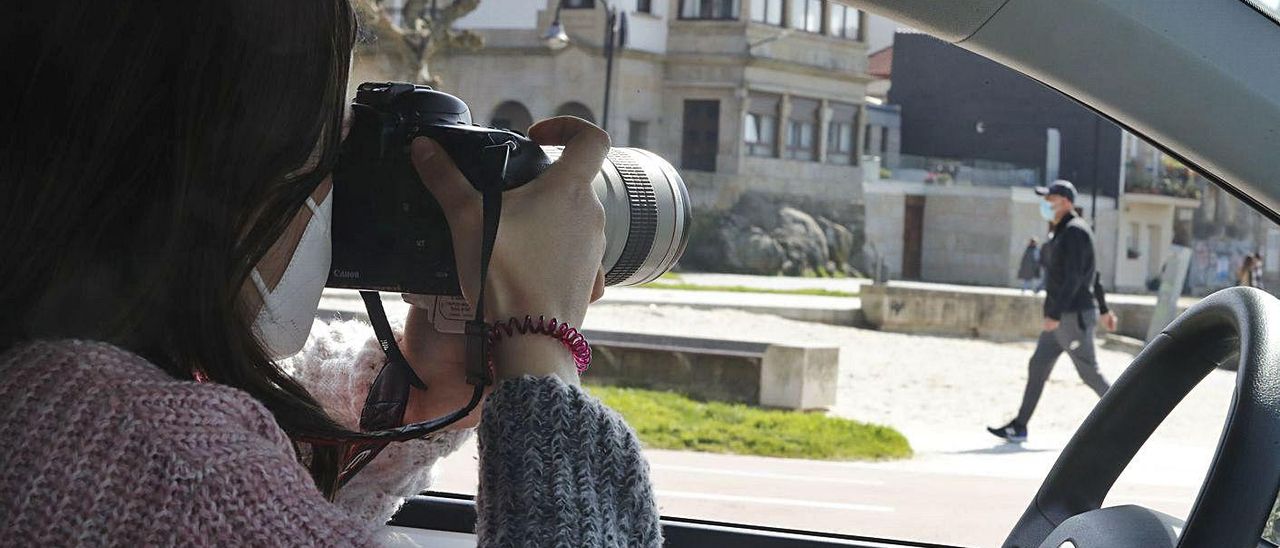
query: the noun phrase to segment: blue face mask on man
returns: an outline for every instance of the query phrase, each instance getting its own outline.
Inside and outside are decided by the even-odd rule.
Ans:
[[[1046,221],[1051,222],[1055,221],[1056,216],[1052,203],[1043,200],[1040,204],[1040,216]]]

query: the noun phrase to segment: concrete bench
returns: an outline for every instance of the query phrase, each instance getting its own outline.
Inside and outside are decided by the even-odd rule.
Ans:
[[[593,349],[593,365],[585,375],[587,381],[613,385],[678,391],[697,398],[791,409],[822,409],[834,406],[838,373],[838,348],[761,343],[653,335],[588,329],[585,333]],[[365,307],[356,291],[326,289],[317,317],[326,321],[338,315],[368,321]],[[403,317],[408,307],[397,295],[383,294],[383,302],[391,318]]]
[[[868,323],[876,329],[898,332],[972,337],[1000,341],[1036,338],[1041,332],[1043,320],[1043,293],[1037,296],[1003,288],[963,287],[913,283],[891,283],[863,286],[861,290],[863,312]],[[1146,296],[1110,295],[1108,305],[1118,315],[1120,335],[1144,339],[1156,302],[1155,298]],[[1182,299],[1178,312],[1185,310],[1194,300]]]
[[[678,391],[697,398],[799,410],[824,409],[835,405],[839,351],[836,347],[807,346],[802,344],[777,344],[592,330],[584,332],[593,347],[593,365],[584,378],[589,382],[640,388]]]

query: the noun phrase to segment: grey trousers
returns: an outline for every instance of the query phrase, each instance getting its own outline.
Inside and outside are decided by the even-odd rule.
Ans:
[[[1101,397],[1110,388],[1110,384],[1101,374],[1096,358],[1094,337],[1098,320],[1098,310],[1091,310],[1062,314],[1059,327],[1055,330],[1041,332],[1036,348],[1028,363],[1028,378],[1019,412],[1015,420],[1019,424],[1026,425],[1034,412],[1053,367],[1064,350],[1073,362],[1081,379]]]

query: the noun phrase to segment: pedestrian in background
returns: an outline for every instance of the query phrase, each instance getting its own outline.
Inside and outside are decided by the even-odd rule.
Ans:
[[[1265,289],[1263,278],[1264,263],[1263,258],[1259,253],[1255,252],[1253,255],[1254,260],[1253,269],[1253,287],[1260,289]]]
[[[1039,243],[1035,237],[1030,238],[1021,258],[1017,275],[1022,284],[1022,293],[1038,288],[1041,268]]]
[[[1064,351],[1069,355],[1083,381],[1101,397],[1111,386],[1100,372],[1096,358],[1094,337],[1100,317],[1093,288],[1098,281],[1095,261],[1093,232],[1087,222],[1073,210],[1077,192],[1073,184],[1059,179],[1047,187],[1036,188],[1036,193],[1045,197],[1040,210],[1043,218],[1054,224],[1053,237],[1047,244],[1052,250],[1046,274],[1043,329],[1028,365],[1028,377],[1019,411],[1013,420],[999,428],[986,428],[991,434],[1011,442],[1021,442],[1027,440],[1028,424],[1054,365]]]
[[[1261,278],[1261,272],[1259,256],[1256,254],[1250,254],[1244,256],[1241,266],[1237,272],[1237,285],[1262,289]]]

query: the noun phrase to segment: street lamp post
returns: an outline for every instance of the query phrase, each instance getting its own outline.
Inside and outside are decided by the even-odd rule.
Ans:
[[[606,0],[600,0],[604,5],[606,14],[603,49],[606,61],[605,81],[601,125],[601,129],[608,130],[614,59],[615,52],[625,47],[627,31],[626,12],[618,10]],[[569,44],[570,39],[561,22],[561,13],[565,0],[558,0],[553,21],[544,34],[543,39],[548,47],[553,50],[563,49]]]

